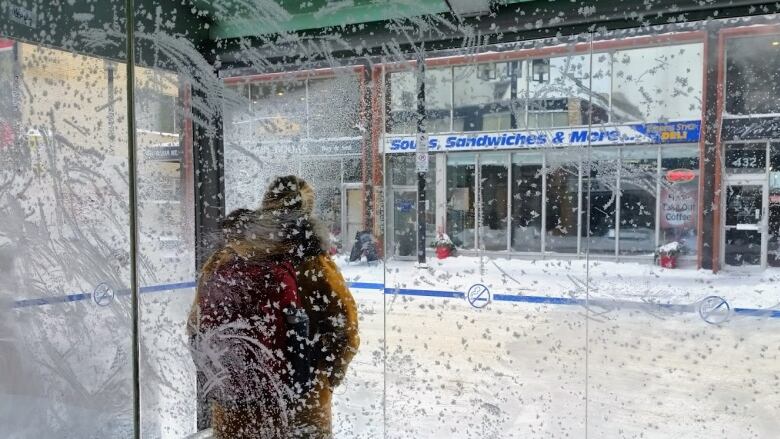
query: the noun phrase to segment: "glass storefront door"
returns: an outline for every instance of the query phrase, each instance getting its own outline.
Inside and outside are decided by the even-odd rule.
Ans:
[[[417,211],[416,207],[417,197],[417,192],[415,187],[395,187],[392,192],[390,199],[389,207],[392,212],[392,239],[390,246],[393,255],[401,257],[413,257],[416,252],[416,241],[417,233],[416,229]]]
[[[766,209],[767,185],[755,179],[741,179],[727,182],[726,187],[723,243],[724,261],[726,266],[766,266],[766,234],[767,220]]]
[[[540,252],[542,239],[542,210],[543,198],[542,194],[543,166],[543,156],[539,153],[531,154],[517,153],[512,156],[512,190],[511,209],[512,213],[511,224],[511,250],[525,252]]]
[[[363,193],[361,184],[356,183],[344,184],[341,192],[342,206],[342,227],[344,240],[343,245],[343,250],[344,254],[350,254],[356,238],[356,234],[364,230],[363,217]]]
[[[475,162],[476,158],[475,154],[449,154],[447,160],[447,233],[456,247],[463,249],[475,249],[475,195],[477,174]]]
[[[508,212],[508,182],[509,176],[508,161],[508,155],[503,153],[480,153],[479,157],[480,167],[480,206],[481,210],[480,221],[480,249],[491,251],[506,251],[508,243],[507,234]]]

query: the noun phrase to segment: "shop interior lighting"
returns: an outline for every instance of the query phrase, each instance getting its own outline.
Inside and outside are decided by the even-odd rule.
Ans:
[[[780,46],[780,41],[773,41],[772,44],[772,46]]]

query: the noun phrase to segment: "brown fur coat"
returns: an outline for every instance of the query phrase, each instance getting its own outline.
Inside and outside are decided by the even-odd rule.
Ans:
[[[234,239],[229,246],[231,250],[222,249],[217,251],[204,266],[200,274],[197,296],[188,320],[188,329],[191,335],[197,332],[200,314],[198,309],[199,295],[203,285],[220,266],[230,260],[225,253],[237,254],[250,257],[260,255],[264,259],[293,261],[299,296],[310,321],[310,337],[314,341],[313,358],[316,379],[313,388],[302,398],[298,400],[287,414],[288,432],[281,437],[330,438],[332,434],[331,400],[333,388],[340,384],[359,345],[357,308],[354,300],[337,266],[324,250],[326,233],[321,226],[304,213],[299,219],[271,232],[281,237],[281,244],[275,239],[268,239],[269,233],[266,226],[261,233],[247,233],[240,239]],[[224,407],[214,404],[212,408],[212,423],[217,439],[263,438],[252,425],[262,425],[266,420],[258,419],[278,410],[265,407]]]

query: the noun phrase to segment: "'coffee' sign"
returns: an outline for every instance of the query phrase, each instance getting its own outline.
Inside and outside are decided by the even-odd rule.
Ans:
[[[661,192],[661,228],[687,228],[692,227],[696,224],[697,204],[697,189],[696,185],[676,185],[663,188]]]

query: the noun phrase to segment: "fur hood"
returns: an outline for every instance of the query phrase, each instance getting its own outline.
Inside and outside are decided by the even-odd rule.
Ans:
[[[226,262],[232,257],[237,256],[244,259],[277,261],[287,259],[296,264],[308,258],[327,253],[329,245],[329,230],[313,215],[314,199],[314,191],[306,181],[296,176],[277,177],[265,192],[260,210],[240,209],[233,212],[223,221],[220,239],[222,248],[214,253],[204,267],[205,272],[211,272],[221,262]]]
[[[211,272],[217,266],[233,257],[258,261],[279,261],[287,259],[296,264],[307,258],[314,257],[327,252],[329,239],[328,229],[319,220],[308,214],[295,210],[267,212],[265,211],[242,211],[242,217],[239,222],[232,222],[224,226],[222,231],[224,245],[212,255],[204,266],[204,272]]]

